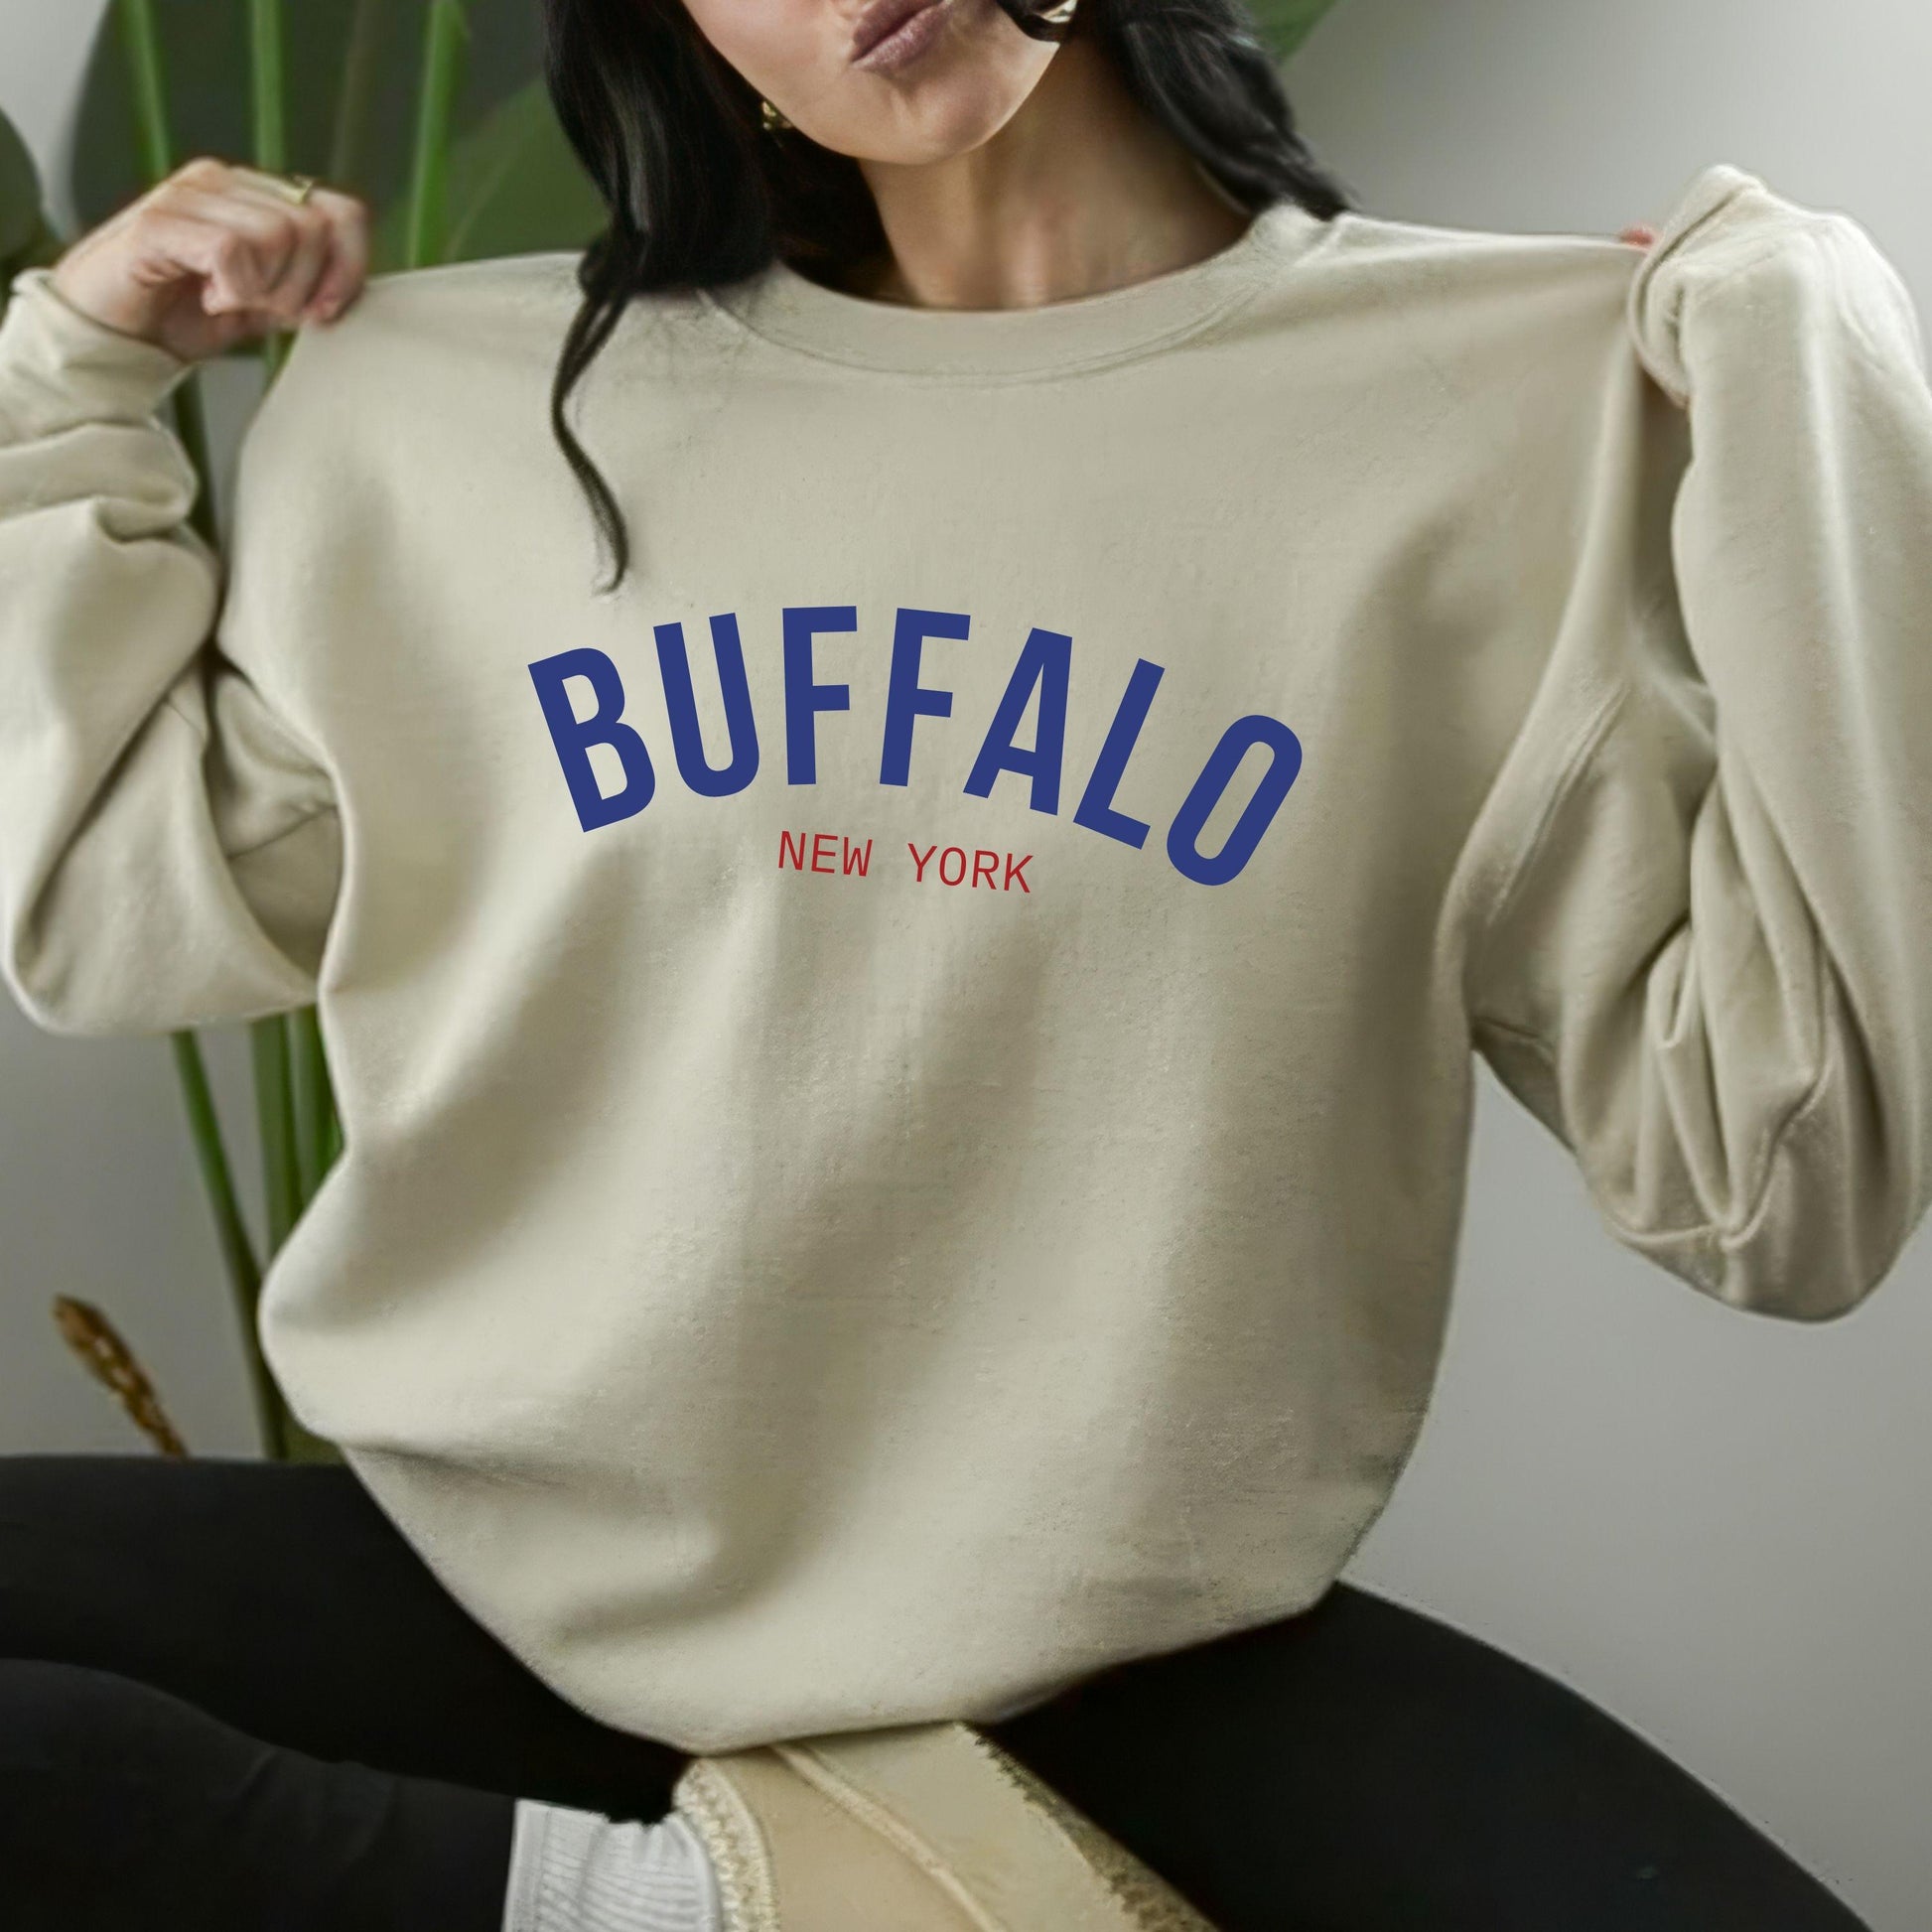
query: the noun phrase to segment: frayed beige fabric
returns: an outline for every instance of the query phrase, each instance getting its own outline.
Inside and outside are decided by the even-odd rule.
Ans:
[[[951,1721],[790,1740],[692,1758],[675,1788],[673,1802],[707,1844],[720,1885],[725,1932],[1215,1932],[1210,1922],[1132,1854],[974,1726]]]

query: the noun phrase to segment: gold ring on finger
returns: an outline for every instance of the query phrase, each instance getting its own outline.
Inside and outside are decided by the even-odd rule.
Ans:
[[[298,174],[282,174],[250,168],[241,171],[293,205],[302,205],[309,200],[317,184],[315,178]]]

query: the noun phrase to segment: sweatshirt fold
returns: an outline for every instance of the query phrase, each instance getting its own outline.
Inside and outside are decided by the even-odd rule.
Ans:
[[[225,568],[188,519],[199,489],[195,468],[159,408],[193,364],[87,317],[60,297],[45,266],[20,272],[0,326],[0,976],[25,1012],[48,1031],[80,1035],[140,1035],[310,1005],[341,860],[329,778],[221,645],[229,619]],[[252,553],[257,497],[275,488],[274,460],[265,448],[280,408],[256,415],[238,462],[235,547]]]
[[[1643,364],[1686,409],[1689,455],[1671,499],[1667,535],[1628,619],[1578,629],[1564,677],[1606,693],[1595,729],[1483,936],[1473,1004],[1503,1077],[1535,1097],[1579,1159],[1607,1223],[1619,1238],[1719,1299],[1772,1313],[1816,1319],[1854,1308],[1889,1270],[1932,1195],[1932,773],[1914,725],[1932,709],[1932,400],[1915,313],[1892,266],[1850,216],[1794,208],[1737,169],[1711,170],[1633,277],[1628,316]]]

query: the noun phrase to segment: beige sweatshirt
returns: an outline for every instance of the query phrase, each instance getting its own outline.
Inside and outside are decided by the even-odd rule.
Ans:
[[[1718,164],[1687,186],[1650,252],[1598,236],[1487,232],[1275,207],[1222,255],[1143,284],[1031,312],[929,313],[833,293],[788,270],[632,308],[570,408],[634,536],[633,575],[609,598],[592,514],[549,432],[549,383],[577,291],[566,252],[377,276],[334,329],[305,333],[246,435],[220,565],[186,523],[194,475],[156,411],[186,365],[72,312],[29,269],[0,330],[0,967],[28,1015],[61,1034],[146,1034],[319,1004],[347,1149],[269,1275],[262,1336],[303,1421],[333,1440],[455,1595],[573,1703],[689,1750],[1020,1708],[1101,1667],[1297,1611],[1324,1590],[1383,1506],[1424,1418],[1452,1285],[1477,1052],[1573,1152],[1611,1234],[1725,1303],[1808,1321],[1848,1311],[1885,1275],[1932,1194],[1932,387],[1913,304],[1866,230]]]

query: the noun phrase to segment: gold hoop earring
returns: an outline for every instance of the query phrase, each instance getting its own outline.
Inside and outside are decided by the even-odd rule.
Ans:
[[[792,125],[770,101],[760,96],[760,120],[763,131],[775,134],[791,129]]]

